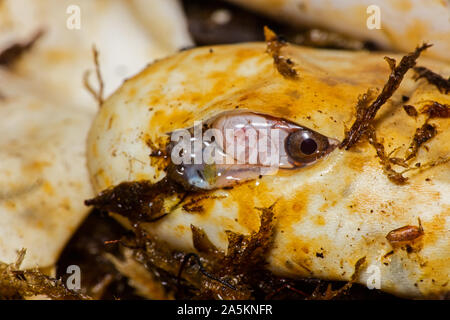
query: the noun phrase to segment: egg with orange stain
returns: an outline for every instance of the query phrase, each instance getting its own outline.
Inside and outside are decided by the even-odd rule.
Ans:
[[[355,281],[368,286],[374,267],[379,270],[381,290],[403,297],[428,298],[443,296],[449,292],[450,257],[450,163],[444,161],[434,166],[423,165],[450,156],[449,119],[438,118],[429,120],[437,129],[438,134],[420,149],[412,164],[422,163],[404,174],[408,179],[407,184],[397,185],[387,177],[373,147],[364,139],[348,151],[336,147],[355,117],[355,108],[359,96],[371,88],[382,88],[389,76],[390,71],[383,54],[312,49],[295,46],[283,47],[282,56],[289,58],[298,75],[295,79],[283,77],[274,66],[274,62],[262,42],[200,48],[184,51],[153,64],[129,80],[104,103],[91,127],[87,147],[89,171],[94,188],[98,193],[124,182],[143,181],[154,183],[165,178],[170,172],[152,164],[152,142],[167,139],[171,133],[184,129],[191,134],[198,122],[211,129],[236,128],[242,131],[267,125],[281,129],[280,136],[272,141],[285,157],[284,166],[271,171],[251,175],[252,170],[261,169],[261,163],[244,163],[245,167],[240,167],[238,182],[225,184],[219,178],[212,184],[200,184],[207,180],[204,175],[218,173],[227,163],[212,168],[199,164],[199,172],[182,175],[179,184],[184,188],[200,189],[209,196],[197,199],[185,198],[158,221],[142,225],[151,236],[167,243],[172,249],[195,253],[191,225],[201,228],[216,247],[225,251],[227,247],[226,230],[247,234],[259,230],[261,210],[274,204],[275,232],[273,244],[267,256],[267,268],[276,275],[290,277],[350,281],[358,261],[366,260]],[[418,110],[431,100],[444,104],[450,104],[450,98],[423,79],[416,81],[409,70],[399,88],[381,109],[374,122],[379,139],[383,141],[386,150],[400,156],[407,150],[415,131],[425,120],[425,114],[416,118],[408,116],[402,107],[406,96]],[[413,241],[419,242],[413,254],[403,246],[394,247],[385,237],[390,231],[417,224],[419,217],[423,234]],[[450,75],[450,64],[421,57],[418,63],[446,77]],[[183,166],[181,171],[188,172],[193,167]],[[399,62],[402,55],[391,55]],[[228,144],[219,144],[223,151]],[[387,260],[384,256],[394,250]]]

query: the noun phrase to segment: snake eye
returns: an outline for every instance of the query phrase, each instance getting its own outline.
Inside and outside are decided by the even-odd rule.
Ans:
[[[285,144],[286,151],[289,157],[297,164],[307,164],[317,160],[326,154],[330,151],[330,144],[328,138],[316,132],[309,129],[302,128],[291,133],[287,138]]]
[[[200,189],[207,190],[232,186],[240,182],[256,179],[263,175],[276,174],[278,170],[302,168],[313,163],[328,154],[338,145],[338,141],[328,137],[288,120],[245,110],[224,112],[205,121],[205,129],[214,129],[219,138],[213,140],[208,138],[204,140],[190,137],[195,128],[188,128],[189,135],[185,140],[189,150],[187,157],[188,162],[170,166],[168,170],[168,175],[187,189]],[[190,164],[189,159],[201,159],[205,150],[213,150],[219,157],[212,157],[213,163],[202,161]],[[200,154],[197,158],[194,150],[196,141],[200,141]],[[169,153],[178,150],[178,145],[171,145]]]

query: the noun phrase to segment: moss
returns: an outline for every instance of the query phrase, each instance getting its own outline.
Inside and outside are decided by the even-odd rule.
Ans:
[[[391,68],[391,72],[388,79],[381,92],[371,104],[366,107],[357,108],[356,120],[348,131],[347,131],[344,139],[339,148],[344,148],[348,150],[359,141],[363,134],[367,131],[378,111],[394,93],[399,86],[408,70],[415,66],[416,62],[422,51],[424,51],[432,45],[426,44],[421,45],[423,46],[417,47],[415,51],[403,57],[397,66],[394,59],[387,57],[385,59]]]
[[[51,299],[60,300],[89,300],[90,297],[80,294],[65,287],[61,280],[52,278],[44,274],[37,269],[29,270],[19,270],[26,253],[24,249],[19,252],[18,257],[16,262],[12,264],[0,263],[0,299],[23,299],[35,296],[45,296]]]
[[[294,64],[292,60],[283,56],[281,53],[282,48],[288,44],[279,37],[271,30],[267,27],[265,27],[264,32],[267,45],[267,53],[271,55],[274,61],[274,64],[279,73],[284,77],[290,79],[298,79],[298,73],[294,68]]]
[[[416,81],[421,78],[425,78],[429,83],[435,85],[439,90],[442,93],[448,94],[450,91],[450,76],[448,80],[444,78],[440,75],[430,70],[425,67],[419,66],[420,67],[415,67],[414,70],[416,73]]]

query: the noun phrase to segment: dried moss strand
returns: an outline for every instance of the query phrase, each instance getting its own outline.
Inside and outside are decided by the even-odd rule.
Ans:
[[[413,52],[403,57],[397,67],[394,59],[387,57],[385,59],[391,68],[391,72],[389,78],[382,91],[368,108],[359,109],[357,114],[356,119],[351,128],[346,134],[345,138],[339,147],[348,150],[356,144],[361,137],[366,131],[379,110],[394,93],[398,88],[406,73],[409,69],[415,66],[417,58],[420,56],[421,52],[432,46],[428,44],[424,44],[419,47]]]
[[[420,79],[420,78],[424,78],[431,84],[437,87],[440,92],[443,93],[448,94],[450,91],[450,77],[447,79],[425,67],[420,66],[413,68],[416,73],[416,81]]]

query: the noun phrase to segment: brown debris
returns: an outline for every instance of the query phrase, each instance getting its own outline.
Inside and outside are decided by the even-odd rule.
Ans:
[[[207,199],[211,200],[216,199],[222,199],[226,197],[224,196],[220,196],[208,194],[199,194],[193,193],[193,197],[186,197],[186,199],[183,199],[183,204],[182,206],[185,211],[191,213],[201,213],[205,210],[201,202]]]
[[[359,140],[362,135],[367,135],[370,144],[374,147],[383,167],[383,170],[390,180],[397,184],[404,184],[409,179],[402,175],[407,171],[432,167],[447,162],[449,159],[441,159],[423,165],[419,163],[412,167],[407,163],[416,157],[418,151],[422,145],[434,137],[437,133],[436,127],[428,122],[429,118],[438,117],[444,118],[448,117],[450,109],[448,105],[444,105],[434,102],[421,110],[421,113],[428,114],[428,118],[420,128],[417,128],[411,143],[405,154],[404,158],[394,157],[390,157],[390,154],[386,154],[384,146],[382,142],[377,140],[375,129],[372,122],[377,112],[380,108],[392,95],[398,87],[408,69],[414,66],[418,57],[423,50],[427,49],[430,45],[424,44],[413,52],[403,57],[399,65],[396,66],[395,60],[387,57],[385,58],[391,69],[390,78],[377,98],[369,105],[369,102],[373,100],[374,90],[370,89],[364,94],[359,97],[356,109],[356,118],[350,130],[346,130],[345,137],[339,148],[349,149]],[[416,108],[411,105],[404,105],[403,107],[406,113],[410,116],[417,117],[419,114]],[[401,172],[395,171],[392,165],[400,166],[407,169]]]
[[[200,213],[204,211],[204,208],[202,204],[201,204],[203,200],[210,199],[220,199],[225,197],[223,196],[216,196],[208,194],[202,194],[198,195],[194,194],[195,195],[191,197],[188,199],[184,199],[188,201],[183,203],[183,208],[186,212],[193,213]]]
[[[44,31],[40,30],[28,41],[24,43],[18,43],[14,44],[0,52],[0,66],[10,67],[23,56],[23,54],[31,50],[36,43],[43,35]]]
[[[428,114],[430,118],[450,118],[450,105],[445,104],[441,104],[437,102],[433,101],[432,103],[422,108],[421,113],[423,113]]]
[[[38,269],[28,270],[19,270],[20,266],[26,254],[26,250],[22,249],[19,253],[16,263],[10,264],[0,263],[0,299],[23,299],[38,296],[44,296],[51,299],[60,300],[89,300],[90,297],[80,294],[65,287],[61,280],[55,279],[43,274]]]
[[[194,245],[198,253],[186,253],[173,250],[168,244],[157,239],[148,234],[139,226],[134,227],[135,236],[131,238],[123,238],[121,243],[124,247],[132,250],[134,259],[147,269],[154,280],[163,283],[167,295],[179,299],[269,299],[273,298],[280,299],[314,299],[313,292],[318,286],[322,287],[332,282],[311,278],[292,279],[276,276],[269,271],[265,269],[266,253],[271,247],[273,232],[272,208],[262,209],[261,224],[259,231],[243,237],[245,243],[229,243],[229,247],[226,253],[216,248],[200,228],[191,225]],[[366,289],[362,286],[333,282],[333,286],[344,287],[336,293],[329,294],[329,298],[336,299],[360,299],[367,296],[374,297],[382,295],[379,291]],[[355,274],[362,266],[362,260],[355,264]],[[232,258],[238,258],[243,265],[231,262]],[[250,257],[250,264],[243,261],[245,257]],[[262,245],[262,250],[252,250]],[[248,252],[248,255],[241,256],[241,252]],[[324,295],[320,295],[319,299],[323,299]]]
[[[199,228],[191,225],[194,247],[203,256],[200,257],[192,253],[186,255],[181,267],[185,267],[185,259],[195,257],[200,271],[205,277],[202,278],[202,286],[198,288],[197,295],[202,297],[232,299],[248,299],[252,297],[252,293],[251,289],[256,274],[265,274],[264,267],[266,263],[266,255],[271,246],[273,239],[273,206],[261,209],[261,222],[259,230],[249,235],[243,235],[228,231],[228,248],[226,253],[219,250],[214,246],[208,238],[205,232]],[[209,263],[203,267],[202,258],[205,258]]]
[[[369,88],[366,93],[359,95],[357,104],[356,105],[356,118],[355,123],[361,121],[363,121],[363,117],[366,111],[369,107],[370,102],[374,100],[377,92],[375,89]],[[349,136],[349,131],[347,130],[346,129],[345,136]]]
[[[216,255],[220,254],[218,249],[213,245],[206,234],[202,229],[197,227],[193,225],[191,225],[191,229],[193,238],[193,244],[196,250],[200,253]]]
[[[417,128],[412,141],[405,154],[404,158],[395,157],[391,157],[385,153],[384,145],[378,140],[373,126],[370,126],[367,133],[369,140],[369,142],[375,149],[382,165],[383,165],[383,170],[390,180],[397,184],[403,184],[407,182],[408,178],[403,176],[404,173],[413,170],[429,168],[448,162],[449,159],[444,158],[439,160],[423,164],[418,163],[414,166],[410,166],[408,162],[416,157],[418,151],[422,145],[431,139],[437,134],[436,127],[428,123],[428,118],[421,127]],[[407,169],[399,173],[392,168],[392,164],[405,168]]]
[[[403,108],[407,114],[407,115],[412,117],[416,117],[418,116],[418,112],[414,106],[410,105],[404,105]]]
[[[414,67],[414,71],[416,72],[416,81],[420,79],[420,78],[424,78],[431,84],[435,85],[439,90],[442,93],[448,94],[450,91],[450,76],[448,80],[444,78],[440,75],[432,71],[425,67],[420,66],[418,67]]]
[[[370,126],[367,132],[369,138],[369,142],[375,149],[378,156],[383,167],[383,170],[387,176],[390,180],[397,184],[403,184],[407,182],[407,178],[402,175],[403,174],[396,171],[392,168],[390,159],[388,155],[386,155],[384,145],[380,142],[377,139],[376,133],[374,127]]]
[[[151,149],[150,158],[150,162],[152,167],[154,167],[160,171],[164,171],[169,166],[170,162],[170,153],[168,149],[168,146],[170,142],[168,136],[163,136],[159,138],[154,143],[151,138],[146,139],[147,146]]]
[[[326,290],[322,294],[321,291],[322,283],[319,284],[311,295],[307,300],[331,300],[337,297],[342,295],[348,291],[358,279],[360,273],[363,267],[366,263],[366,258],[365,256],[357,260],[355,264],[355,268],[350,280],[337,290],[332,290],[332,284],[328,283]]]
[[[215,276],[207,271],[204,266],[202,262],[200,257],[197,254],[193,253],[188,253],[183,257],[178,275],[177,274],[177,279],[180,280],[183,271],[187,265],[191,260],[195,260],[196,263],[199,269],[200,273],[207,277],[207,278],[216,282],[219,284],[223,285],[223,286],[235,291],[238,290],[234,286],[225,280],[221,278]],[[195,259],[190,259],[193,258]]]
[[[104,100],[103,95],[104,97],[104,83],[101,74],[100,70],[99,57],[99,53],[95,46],[93,46],[92,51],[93,51],[93,55],[95,67],[96,75],[99,87],[98,91],[97,91],[90,85],[89,81],[89,77],[91,73],[90,69],[86,71],[83,76],[83,83],[85,87],[91,94],[98,103],[98,104],[100,108],[103,104]]]
[[[170,182],[166,177],[157,183],[152,183],[148,181],[124,182],[114,187],[103,191],[96,197],[85,201],[86,205],[94,207],[104,211],[117,213],[129,219],[132,223],[151,222],[165,215],[164,204],[164,199],[169,196],[182,191],[180,186]]]
[[[292,60],[283,56],[281,53],[281,49],[286,46],[286,42],[276,35],[272,30],[265,26],[264,31],[265,39],[267,44],[267,48],[266,52],[272,56],[274,60],[274,64],[279,73],[284,77],[290,79],[298,79],[298,73],[294,68],[294,64]]]
[[[410,242],[424,235],[424,230],[422,226],[420,218],[418,220],[418,226],[410,226],[410,225],[399,228],[391,231],[386,235],[386,239],[391,243],[408,242]]]
[[[394,59],[387,57],[385,59],[391,68],[391,72],[388,80],[381,92],[368,108],[361,108],[357,109],[356,119],[351,128],[346,134],[345,138],[339,147],[348,150],[355,144],[356,144],[363,134],[365,133],[375,117],[378,111],[394,93],[399,86],[404,76],[409,69],[415,66],[417,58],[420,56],[421,52],[432,46],[424,43],[421,47],[417,47],[415,51],[403,57],[397,66]]]
[[[247,236],[229,231],[227,232],[228,240],[228,245],[227,254],[225,258],[224,264],[229,265],[231,269],[242,271],[243,270],[248,270],[248,266],[263,266],[265,263],[265,258],[268,251],[271,247],[273,240],[274,227],[273,220],[273,209],[276,203],[273,204],[273,205],[267,208],[257,209],[262,211],[259,231],[248,236]]]
[[[412,141],[408,149],[405,157],[405,161],[412,159],[416,156],[419,149],[423,144],[433,138],[437,133],[436,127],[435,126],[430,124],[426,121],[420,128],[417,128]]]
[[[416,157],[420,147],[433,138],[438,133],[435,125],[429,124],[429,120],[433,118],[448,118],[450,115],[450,106],[441,104],[434,101],[424,107],[423,107],[420,113],[423,114],[427,114],[428,116],[423,125],[416,130],[412,140],[403,158],[393,157],[384,153],[384,147],[376,138],[374,127],[370,127],[368,132],[369,142],[375,147],[378,156],[381,160],[385,171],[390,179],[396,183],[401,184],[406,183],[407,179],[402,175],[408,171],[429,168],[442,164],[447,163],[450,159],[446,158],[441,158],[437,160],[423,164],[417,163],[413,166],[409,166],[408,162]],[[398,165],[407,169],[400,173],[393,170],[390,164]],[[415,107],[409,106],[418,114],[418,113]],[[411,115],[411,111],[406,111],[406,108],[405,111]]]
[[[311,295],[308,299],[309,300],[332,300],[345,293],[353,286],[353,282],[349,281],[341,287],[335,290],[333,288],[332,284],[328,283],[324,292],[321,292],[321,288],[323,287],[322,283],[319,284]]]

